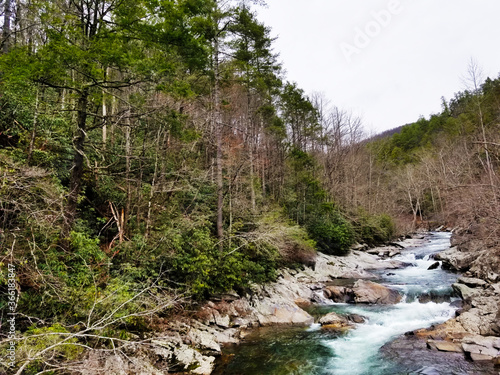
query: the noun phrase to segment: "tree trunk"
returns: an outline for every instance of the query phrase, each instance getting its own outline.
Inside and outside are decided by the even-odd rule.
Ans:
[[[214,70],[214,92],[213,115],[214,125],[216,136],[216,172],[217,194],[217,218],[216,222],[217,232],[217,236],[221,241],[224,235],[223,226],[223,178],[222,155],[222,128],[220,108],[220,86],[219,59],[219,41],[217,36],[214,40],[214,54],[213,58]],[[222,247],[222,241],[221,243],[221,249]]]
[[[7,0],[5,2],[4,9],[4,13],[3,36],[3,42],[2,49],[4,54],[8,53],[10,48],[11,25],[12,8],[11,10],[12,1],[11,0]]]
[[[30,165],[32,159],[34,147],[34,143],[35,143],[38,125],[39,103],[39,97],[40,95],[38,87],[36,92],[35,107],[35,112],[33,118],[33,127],[30,141],[27,160],[27,164]]]
[[[249,155],[250,171],[250,191],[251,205],[252,213],[256,213],[256,197],[254,181],[255,176],[254,155],[254,130],[252,122],[249,117],[248,108],[247,111],[247,119],[250,129]]]
[[[126,193],[127,197],[125,211],[124,215],[122,210],[122,216],[124,216],[123,226],[124,231],[126,231],[126,224],[131,214],[132,191],[131,186],[131,158],[132,154],[131,149],[131,128],[130,119],[131,114],[130,107],[127,111],[125,122],[125,153],[126,169],[125,173],[126,185]]]
[[[68,196],[64,214],[65,222],[63,230],[63,241],[68,237],[75,221],[76,217],[78,202],[78,197],[81,189],[84,165],[84,147],[86,136],[86,125],[87,115],[88,95],[89,97],[88,89],[85,88],[79,95],[77,105],[77,135],[74,144],[74,151],[73,165],[71,171]]]

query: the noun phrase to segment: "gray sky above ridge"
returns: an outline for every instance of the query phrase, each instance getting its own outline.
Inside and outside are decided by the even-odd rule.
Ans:
[[[360,115],[367,131],[376,133],[415,121],[421,116],[428,116],[441,110],[441,95],[449,100],[455,93],[465,88],[462,78],[466,74],[468,63],[472,57],[482,67],[485,77],[498,77],[500,72],[500,0],[267,0],[267,7],[257,9],[259,19],[272,29],[271,35],[279,37],[274,44],[287,73],[287,79],[295,82],[309,94],[322,91],[332,104]]]

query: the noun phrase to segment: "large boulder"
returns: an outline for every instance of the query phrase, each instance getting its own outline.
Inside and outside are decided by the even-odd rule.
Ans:
[[[466,299],[474,296],[479,295],[480,291],[474,288],[472,288],[464,284],[458,283],[452,284],[452,286],[454,292],[459,295],[458,296],[464,300],[466,300]]]
[[[481,336],[474,335],[465,337],[462,343],[462,347],[464,351],[469,355],[471,359],[475,361],[490,360],[490,361],[500,356],[500,338],[496,337],[487,337]]]
[[[334,325],[345,326],[349,325],[349,323],[348,319],[334,312],[331,312],[324,316],[318,322],[322,325]]]
[[[430,349],[436,350],[444,352],[462,352],[462,347],[457,343],[448,341],[440,340],[434,340],[430,339],[432,340],[427,340],[427,347]]]
[[[397,290],[394,290],[382,285],[370,281],[362,280],[358,280],[354,285],[352,289],[354,295],[354,299],[355,303],[372,304],[395,304],[401,301],[401,296]]]
[[[347,330],[353,326],[346,317],[339,315],[334,312],[332,312],[322,317],[319,321],[322,327],[322,329],[329,330],[339,331],[343,331]]]
[[[500,336],[500,299],[498,295],[492,293],[488,295],[486,294],[479,296],[474,296],[467,300],[464,308],[464,312],[459,315],[456,319],[466,330],[467,332],[479,335],[494,336]]]
[[[264,301],[256,304],[257,316],[258,321],[261,326],[278,325],[308,325],[314,323],[314,318],[306,312],[293,303],[272,304],[272,301]]]
[[[353,302],[354,296],[352,290],[352,289],[340,286],[327,286],[324,290],[324,295],[325,297],[330,299],[334,302],[339,303],[344,303]]]
[[[221,348],[219,344],[215,341],[214,336],[212,332],[204,331],[197,329],[191,328],[185,337],[190,341],[192,345],[204,352],[212,354],[220,354]]]
[[[468,270],[475,259],[477,255],[469,252],[465,252],[459,251],[458,247],[452,247],[435,255],[434,258],[435,260],[442,261],[442,268],[454,270],[464,272]]]
[[[458,283],[463,284],[471,288],[475,288],[479,287],[484,288],[488,286],[487,282],[483,280],[478,278],[464,277],[459,277],[458,279]]]

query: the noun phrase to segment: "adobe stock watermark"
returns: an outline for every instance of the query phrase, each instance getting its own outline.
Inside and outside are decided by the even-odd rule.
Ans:
[[[389,26],[394,16],[399,14],[402,12],[403,8],[400,0],[390,0],[386,8],[378,11],[370,11],[371,20],[366,23],[363,28],[357,27],[354,30],[354,37],[352,43],[343,42],[339,45],[342,52],[348,63],[352,62],[352,57],[361,53],[363,49],[367,48],[376,37],[380,35],[383,30]]]
[[[18,295],[16,280],[16,270],[14,265],[10,263],[8,264],[7,283],[7,305],[6,334],[9,341],[7,343],[7,354],[5,359],[2,359],[2,363],[11,369],[14,369],[16,362],[16,314]]]

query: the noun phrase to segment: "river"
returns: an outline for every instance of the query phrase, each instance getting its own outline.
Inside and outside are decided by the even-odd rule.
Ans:
[[[434,263],[430,256],[450,247],[450,233],[429,233],[423,245],[406,249],[395,259],[413,264],[405,269],[379,271],[377,282],[399,290],[404,299],[396,305],[376,305],[328,304],[315,306],[308,312],[318,317],[332,311],[342,314],[357,314],[365,317],[366,321],[345,332],[326,331],[316,323],[307,328],[287,327],[268,327],[255,330],[242,344],[225,348],[223,356],[214,372],[217,375],[332,375],[439,374],[498,374],[492,368],[465,361],[460,353],[435,353],[425,348],[425,343],[417,345],[402,355],[398,348],[392,348],[390,343],[407,332],[443,322],[454,316],[457,305],[450,286],[459,276],[439,268],[432,270],[427,269]]]

